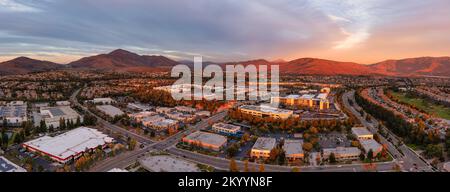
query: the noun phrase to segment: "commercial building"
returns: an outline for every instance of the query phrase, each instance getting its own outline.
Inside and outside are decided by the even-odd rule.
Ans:
[[[57,107],[42,107],[40,110],[40,114],[41,118],[45,121],[47,127],[51,126],[55,128],[59,128],[60,126],[60,120],[63,119],[67,122],[68,121],[72,121],[74,124],[79,118],[81,123],[83,122],[83,118],[74,110],[68,106],[59,106]],[[39,122],[34,122],[37,123]]]
[[[212,130],[218,133],[222,133],[231,135],[235,135],[239,133],[242,127],[230,124],[222,123],[216,123],[212,125]]]
[[[216,151],[220,151],[221,148],[226,145],[227,141],[226,137],[217,134],[204,132],[198,131],[195,132],[190,134],[183,138],[182,141],[186,143],[198,146],[201,146],[202,148],[209,149]]]
[[[175,110],[173,109],[175,108],[163,107],[157,107],[156,110],[157,113],[162,113],[164,114],[169,113]]]
[[[103,113],[109,116],[114,118],[116,116],[120,116],[126,114],[123,111],[118,108],[111,105],[99,105],[95,107]]]
[[[24,121],[25,123],[28,119],[27,114],[27,104],[22,101],[15,101],[8,103],[7,106],[0,106],[0,120],[2,123],[5,119],[8,125],[9,126],[20,126]]]
[[[166,113],[165,115],[170,118],[175,120],[183,122],[188,123],[195,121],[196,117],[195,115],[190,114],[186,114],[174,111],[172,112]]]
[[[142,104],[140,103],[128,103],[127,105],[127,109],[128,108],[134,111],[149,111],[153,108],[151,106]]]
[[[152,116],[146,117],[142,119],[142,125],[148,128],[158,131],[162,131],[168,129],[174,129],[178,128],[179,124],[178,121],[170,119],[167,119],[163,117],[158,115],[156,115]]]
[[[251,150],[250,156],[253,158],[260,158],[264,159],[269,158],[270,154],[270,152],[276,145],[276,140],[275,138],[263,137],[259,137],[253,146]]]
[[[183,106],[176,106],[175,109],[180,112],[191,113],[195,113],[197,110],[195,108]]]
[[[327,148],[323,149],[323,157],[324,159],[328,159],[332,152],[334,155],[336,160],[339,161],[351,160],[355,160],[359,159],[359,154],[360,156],[361,152],[357,147],[339,147],[335,148]]]
[[[284,141],[283,150],[285,151],[286,159],[289,161],[294,161],[299,160],[304,158],[303,145],[303,140],[286,140]]]
[[[330,103],[328,99],[328,93],[321,93],[317,94],[313,94],[293,95],[289,95],[285,97],[272,97],[271,99],[271,103],[278,103],[290,106],[300,106],[304,107],[317,108],[321,110],[324,109],[329,109],[330,107]]]
[[[354,134],[357,138],[359,140],[364,140],[373,139],[373,133],[372,133],[364,127],[353,127],[351,130],[353,135]]]
[[[59,106],[69,106],[70,104],[70,102],[68,101],[56,101],[56,105]]]
[[[383,150],[383,146],[376,141],[372,139],[367,139],[369,140],[360,140],[361,147],[363,148],[366,153],[367,153],[371,150],[373,151],[373,155],[374,157]]]
[[[244,105],[239,107],[239,109],[242,113],[247,114],[258,117],[263,117],[261,118],[269,117],[282,119],[286,119],[292,116],[293,115],[293,111],[289,110],[281,109],[265,105],[258,106],[252,105]]]
[[[148,111],[144,111],[142,112],[129,114],[128,116],[133,120],[139,123],[142,122],[143,119],[147,117],[153,116],[157,114],[156,112]]]
[[[111,98],[93,98],[95,99],[91,100],[94,104],[105,104],[103,105],[112,104],[116,102],[116,101]]]
[[[13,163],[4,157],[2,156],[0,156],[0,172],[25,172],[27,171],[23,168]]]
[[[93,150],[99,147],[105,148],[108,144],[113,142],[113,138],[110,137],[102,133],[95,129],[84,127],[78,128],[54,137],[45,136],[25,143],[21,145],[26,149],[30,151],[40,153],[41,155],[45,155],[58,162],[62,163],[66,163],[73,159],[80,157],[84,152],[88,152]]]

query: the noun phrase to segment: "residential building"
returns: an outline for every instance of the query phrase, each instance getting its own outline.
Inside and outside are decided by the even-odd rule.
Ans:
[[[72,130],[54,137],[46,136],[35,139],[24,143],[22,146],[29,151],[36,152],[49,157],[55,161],[62,163],[66,163],[79,157],[85,152],[91,151],[99,147],[104,148],[109,144],[113,142],[113,138],[106,135],[95,129],[90,128],[86,127],[81,127],[76,129]]]
[[[253,146],[251,150],[250,156],[253,158],[259,158],[266,159],[270,157],[270,152],[276,145],[276,140],[275,138],[263,137],[259,137]]]
[[[239,109],[242,113],[251,115],[253,116],[265,118],[268,117],[283,119],[287,119],[293,115],[293,111],[289,110],[281,109],[265,105],[258,106],[252,105],[244,105],[239,107]]]
[[[184,137],[183,137],[182,141],[186,143],[194,145],[199,146],[205,149],[210,149],[216,151],[220,151],[221,148],[226,145],[227,142],[227,138],[221,135],[210,133],[198,131],[195,132],[190,134]]]

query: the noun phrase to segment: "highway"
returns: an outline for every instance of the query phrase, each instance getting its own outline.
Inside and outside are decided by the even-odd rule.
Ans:
[[[379,134],[380,136],[381,143],[386,145],[389,152],[403,168],[404,171],[433,171],[432,167],[422,159],[419,155],[414,152],[410,148],[403,144],[397,148],[393,143],[399,143],[399,138],[394,134],[390,130],[383,126],[380,127],[389,135],[387,136],[391,139],[391,143],[385,138]],[[371,122],[369,122],[363,117],[361,115],[358,111],[363,109],[356,103],[354,96],[356,91],[352,90],[347,92],[343,94],[343,102],[346,108],[350,110],[360,121],[360,122],[372,132],[377,134],[379,125],[378,121],[373,118]],[[353,101],[353,106],[349,104],[349,100]]]

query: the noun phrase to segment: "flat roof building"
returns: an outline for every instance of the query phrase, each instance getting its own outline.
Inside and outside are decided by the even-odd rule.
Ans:
[[[128,103],[127,105],[127,109],[128,108],[135,111],[149,111],[153,108],[151,106],[142,104],[140,103]]]
[[[0,119],[1,121],[6,120],[8,125],[11,126],[19,126],[24,122],[28,121],[27,112],[27,104],[22,101],[17,101],[9,103],[8,102],[7,106],[1,106],[0,109]]]
[[[219,133],[231,134],[234,135],[240,132],[241,128],[240,126],[232,125],[233,124],[220,123],[216,123],[212,125],[212,130]]]
[[[25,172],[27,171],[23,168],[13,163],[4,157],[2,156],[0,156],[0,172]]]
[[[184,106],[177,106],[174,108],[178,111],[188,113],[195,113],[197,110],[195,108]]]
[[[227,138],[221,135],[210,133],[198,131],[195,132],[190,134],[186,136],[182,139],[183,142],[191,144],[198,146],[200,146],[206,149],[210,149],[216,151],[220,151],[221,148],[226,145],[227,141]]]
[[[302,159],[304,158],[303,145],[303,140],[286,140],[284,141],[283,150],[285,151],[286,159],[289,161],[293,161],[297,160]]]
[[[148,128],[156,130],[156,131],[160,131],[165,130],[171,128],[178,128],[179,124],[178,121],[170,119],[166,119],[166,118],[159,115],[156,115],[152,116],[146,117],[142,119],[142,125]]]
[[[276,145],[276,140],[275,138],[265,137],[259,137],[253,146],[251,150],[250,156],[253,158],[262,158],[264,159],[269,158],[270,154],[270,152]]]
[[[356,136],[358,140],[362,140],[373,139],[373,133],[372,133],[367,129],[364,127],[353,127],[351,130],[354,135]]]
[[[95,104],[112,104],[116,102],[116,101],[111,98],[95,98],[91,101]]]
[[[335,159],[338,161],[351,160],[355,160],[359,159],[359,154],[360,156],[361,152],[357,147],[339,147],[335,148],[327,148],[323,149],[323,158],[328,159],[332,152],[335,156]]]
[[[363,148],[366,153],[368,153],[370,149],[371,150],[373,151],[373,155],[374,157],[383,150],[383,146],[373,139],[369,139],[367,140],[360,140],[361,147]]]
[[[69,106],[60,106],[56,107],[42,107],[40,110],[41,119],[43,119],[48,127],[52,126],[55,128],[59,128],[60,126],[60,120],[63,119],[67,122],[67,121],[71,121],[74,123],[76,122],[78,118],[80,119],[80,123],[83,122],[83,119],[81,115],[80,115],[74,110]],[[37,123],[39,122],[34,122]]]
[[[143,112],[129,114],[129,117],[135,121],[139,123],[142,122],[143,119],[147,117],[153,116],[157,114],[156,112],[148,111],[141,111]]]
[[[265,117],[269,117],[282,119],[286,119],[292,116],[293,115],[293,111],[289,110],[281,109],[265,105],[258,106],[252,105],[244,105],[239,107],[239,110],[244,113],[247,114],[254,116],[265,118]]]
[[[111,105],[99,105],[95,107],[103,113],[109,116],[114,118],[116,116],[120,116],[126,114],[123,111],[118,108]]]
[[[87,151],[92,150],[100,146],[103,148],[108,144],[113,142],[113,138],[106,135],[95,129],[90,128],[86,127],[82,127],[72,130],[54,137],[46,136],[33,140],[24,143],[22,146],[28,150],[33,152],[37,152],[47,156],[56,161],[61,163],[65,163],[73,159],[80,157],[83,153]]]
[[[328,99],[328,93],[311,94],[307,93],[308,94],[298,95],[290,95],[283,97],[272,97],[271,99],[271,103],[280,103],[285,105],[294,106],[301,106],[313,108],[317,108],[321,110],[323,109],[327,109],[330,107],[330,103]]]

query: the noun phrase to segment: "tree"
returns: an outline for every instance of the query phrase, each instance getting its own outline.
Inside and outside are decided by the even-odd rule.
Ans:
[[[306,141],[303,145],[303,149],[306,151],[310,152],[313,148],[313,145],[311,143],[307,142]]]
[[[259,167],[259,172],[264,172],[265,170],[264,164],[260,164]]]
[[[137,144],[137,141],[135,139],[131,138],[128,140],[128,148],[130,151],[134,150]]]
[[[81,120],[79,115],[76,120],[76,122],[75,126],[77,127],[81,126]]]
[[[365,159],[365,155],[363,151],[362,150],[359,156],[359,159],[362,161],[366,160]]]
[[[334,153],[332,153],[334,152],[330,153],[329,158],[329,163],[333,164],[336,163],[336,158]]]
[[[300,172],[300,168],[298,167],[293,167],[292,170],[292,172]]]
[[[370,149],[367,154],[367,160],[368,158],[369,162],[372,162],[372,160],[374,156],[373,150],[371,149]]]
[[[231,159],[230,162],[229,169],[230,167],[230,172],[239,172],[238,166],[237,165],[234,159]]]
[[[237,143],[233,143],[228,149],[227,147],[227,153],[230,158],[235,156],[236,154],[239,150],[239,145]]]
[[[277,160],[279,165],[283,165],[285,164],[286,156],[285,151],[282,149],[281,149],[278,155]]]
[[[248,160],[245,160],[244,163],[244,172],[249,172],[249,169]]]

